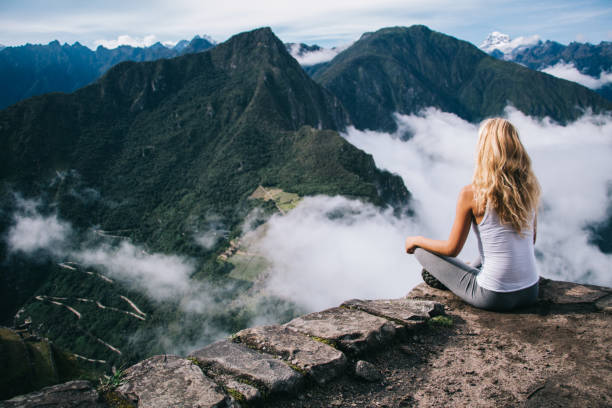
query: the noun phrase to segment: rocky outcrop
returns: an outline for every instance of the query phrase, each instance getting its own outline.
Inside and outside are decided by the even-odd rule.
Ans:
[[[43,388],[42,390],[24,395],[15,397],[0,403],[0,407],[5,408],[28,408],[35,407],[58,408],[96,408],[108,406],[102,402],[96,389],[87,381],[70,381],[70,382]]]
[[[222,407],[226,405],[226,396],[217,384],[205,376],[200,368],[191,361],[177,356],[162,355],[149,358],[127,369],[121,385],[116,390],[117,394],[141,408],[172,407],[178,406],[187,407]]]
[[[357,406],[607,406],[612,402],[612,356],[609,349],[612,340],[610,308],[612,289],[601,287],[546,280],[541,280],[540,300],[535,306],[510,313],[497,313],[476,309],[464,303],[450,292],[419,285],[404,298],[388,300],[350,300],[337,307],[299,317],[284,325],[253,327],[193,352],[187,359],[175,356],[154,356],[129,368],[115,394],[139,407],[197,406],[202,407],[237,406],[265,401],[266,407]],[[15,405],[14,400],[29,401],[34,397],[28,395],[4,402],[1,406],[36,406],[25,402]],[[84,393],[96,392],[92,389],[83,388]]]

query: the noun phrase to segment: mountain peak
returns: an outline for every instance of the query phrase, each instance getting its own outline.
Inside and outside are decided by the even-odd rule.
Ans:
[[[511,59],[513,55],[522,50],[541,43],[542,41],[538,35],[534,35],[526,37],[521,36],[513,39],[508,35],[497,31],[492,31],[478,48],[491,55],[496,50],[502,53],[505,59]]]

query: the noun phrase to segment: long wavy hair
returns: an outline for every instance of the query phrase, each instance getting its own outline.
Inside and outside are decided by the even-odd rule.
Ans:
[[[489,205],[495,210],[503,224],[509,225],[518,233],[531,228],[533,216],[538,206],[540,195],[540,187],[536,177],[532,170],[530,158],[520,140],[516,128],[508,121],[502,118],[493,118],[485,121],[480,127],[476,155],[475,169],[472,183],[474,187],[477,208],[482,211]]]

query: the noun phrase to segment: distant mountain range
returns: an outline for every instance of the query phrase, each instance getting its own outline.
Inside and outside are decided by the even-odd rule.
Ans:
[[[65,44],[61,45],[57,40],[45,45],[36,45],[30,44],[14,47],[3,47],[0,51],[0,109],[29,97],[50,92],[71,92],[96,80],[111,67],[123,61],[149,61],[203,51],[215,45],[209,39],[196,36],[190,41],[181,41],[173,47],[167,47],[158,42],[148,47],[135,47],[124,45],[111,49],[100,46],[94,51],[77,42],[71,45]]]
[[[554,41],[542,41],[536,36],[527,38],[521,37],[513,40],[507,35],[494,31],[480,46],[482,50],[499,59],[516,62],[532,69],[542,71],[570,80],[581,83],[586,86],[591,88],[609,100],[612,100],[612,42],[603,41],[597,45],[586,43],[573,42],[568,45],[564,45]]]

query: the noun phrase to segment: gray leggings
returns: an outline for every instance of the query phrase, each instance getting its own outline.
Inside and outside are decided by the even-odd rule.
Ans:
[[[450,290],[466,302],[478,308],[496,311],[508,311],[520,307],[531,305],[538,299],[538,283],[527,288],[512,292],[496,292],[480,287],[475,279],[480,270],[466,264],[455,258],[435,254],[418,247],[414,253],[423,268],[436,278]]]

